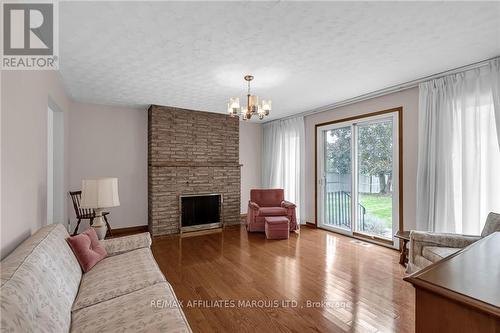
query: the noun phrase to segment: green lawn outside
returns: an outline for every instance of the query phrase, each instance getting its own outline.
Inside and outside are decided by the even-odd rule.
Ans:
[[[359,203],[366,208],[366,213],[374,216],[383,220],[387,227],[391,227],[392,223],[392,197],[384,195],[364,194],[360,194],[360,198]]]
[[[392,235],[392,198],[390,195],[368,194],[360,194],[359,202],[366,210],[362,223],[357,228],[362,231],[390,239]],[[343,227],[349,229],[351,224],[350,201],[350,194],[337,192],[333,192],[328,194],[326,202],[326,210],[325,223]]]

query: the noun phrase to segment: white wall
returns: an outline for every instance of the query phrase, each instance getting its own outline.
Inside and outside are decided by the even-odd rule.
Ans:
[[[69,128],[70,126],[70,190],[81,190],[81,179],[88,177],[102,177],[109,176],[118,178],[120,206],[109,209],[110,214],[108,219],[112,228],[121,228],[148,224],[147,175],[147,111],[143,109],[115,107],[74,102],[72,107]],[[75,222],[75,215],[72,206],[69,211],[73,227]],[[81,223],[79,231],[86,229],[88,225],[88,221]]]
[[[64,89],[58,71],[1,71],[1,186],[0,257],[4,257],[9,253],[22,241],[47,222],[47,123],[49,99],[64,113],[65,138],[67,136],[68,119],[71,101]],[[68,170],[67,147],[65,147],[65,171]],[[67,189],[67,172],[64,177],[64,188]]]
[[[415,229],[416,223],[416,186],[417,152],[418,114],[418,88],[413,88],[400,92],[391,94],[349,105],[332,110],[314,114],[305,117],[305,133],[306,137],[305,142],[306,147],[305,168],[306,220],[314,223],[315,173],[314,149],[315,145],[315,125],[321,123],[388,109],[403,106],[403,221],[405,230]]]
[[[262,125],[259,123],[255,123],[240,121],[239,138],[240,136],[239,146],[240,164],[242,164],[241,171],[241,213],[247,214],[248,203],[251,188],[261,188],[261,163],[262,141]]]

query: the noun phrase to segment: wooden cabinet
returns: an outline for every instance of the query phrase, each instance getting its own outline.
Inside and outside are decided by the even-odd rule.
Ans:
[[[467,333],[500,333],[500,232],[496,232],[482,239],[454,254],[404,279],[413,284],[416,290],[416,318],[415,329],[416,333],[444,333],[449,332],[458,333],[462,332]]]

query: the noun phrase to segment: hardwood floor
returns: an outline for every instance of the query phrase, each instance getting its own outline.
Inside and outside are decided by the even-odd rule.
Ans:
[[[266,240],[264,234],[258,233],[247,234],[243,226],[228,227],[221,233],[185,238],[174,236],[159,237],[154,239],[152,249],[161,269],[173,287],[177,296],[183,303],[183,310],[194,332],[414,332],[414,288],[408,283],[403,281],[404,269],[399,263],[399,255],[396,251],[375,245],[363,245],[348,237],[322,230],[303,227],[300,235],[292,233],[289,240]],[[316,307],[312,307],[310,302],[328,301],[327,305],[315,303]],[[251,304],[252,300],[266,303]],[[243,306],[238,306],[238,301],[244,301]]]

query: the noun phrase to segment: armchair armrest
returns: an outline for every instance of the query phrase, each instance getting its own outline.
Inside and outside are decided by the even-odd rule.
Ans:
[[[260,208],[260,207],[257,203],[250,201],[249,202],[249,206],[247,206],[251,209],[255,210],[259,210]]]
[[[419,256],[423,256],[423,248],[426,246],[449,247],[454,248],[463,248],[471,244],[480,239],[480,236],[473,236],[445,233],[439,233],[416,231],[411,231],[410,235],[408,263],[407,273],[412,273],[422,268],[417,264],[416,259]]]
[[[138,249],[143,248],[150,247],[152,242],[149,232],[144,232],[144,233],[133,235],[121,237],[102,240],[101,241],[107,252],[108,256],[111,256]]]
[[[474,236],[457,234],[447,233],[437,233],[417,231],[411,231],[410,236],[410,241],[426,243],[426,245],[431,245],[445,247],[459,248],[463,248],[475,242],[480,239],[480,236]]]
[[[285,200],[281,202],[281,207],[286,208],[296,208],[296,205],[295,204]]]
[[[281,203],[281,207],[286,209],[287,211],[287,215],[290,221],[290,230],[297,230],[299,229],[296,216],[296,206],[294,203],[284,200]]]

